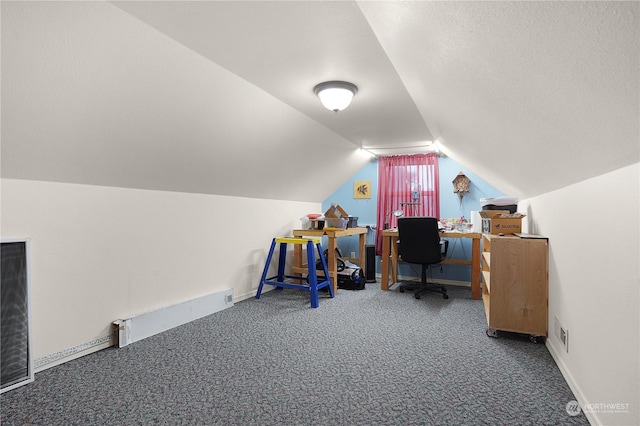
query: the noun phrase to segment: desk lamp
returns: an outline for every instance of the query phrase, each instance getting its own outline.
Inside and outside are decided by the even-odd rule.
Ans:
[[[402,210],[395,210],[388,212],[385,217],[388,218],[392,213],[396,218],[404,216],[404,211]],[[384,229],[389,229],[389,222],[385,222],[384,225]]]

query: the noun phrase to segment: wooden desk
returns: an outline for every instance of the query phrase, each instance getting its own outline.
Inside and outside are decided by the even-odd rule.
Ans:
[[[353,260],[365,271],[365,250],[366,236],[368,229],[364,227],[357,228],[337,229],[332,228],[317,230],[293,230],[293,237],[301,237],[310,236],[317,237],[328,236],[328,248],[327,265],[330,279],[334,289],[334,293],[337,294],[337,265],[336,258],[337,238],[348,236],[359,235],[359,257]],[[293,273],[301,275],[308,272],[307,266],[303,265],[302,256],[302,245],[294,244],[294,258]]]
[[[468,238],[472,239],[472,261],[457,259],[447,259],[442,263],[449,264],[471,265],[471,282],[472,298],[476,300],[480,299],[480,240],[483,234],[479,233],[456,232],[453,231],[449,232],[440,232],[441,238]],[[398,233],[397,229],[382,230],[382,272],[381,289],[386,292],[389,287],[389,261],[391,260],[392,283],[397,282],[397,245]]]

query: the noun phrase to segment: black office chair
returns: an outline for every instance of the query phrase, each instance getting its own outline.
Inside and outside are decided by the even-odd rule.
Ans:
[[[444,299],[448,299],[446,287],[436,283],[427,283],[427,269],[431,266],[441,264],[446,257],[448,249],[448,240],[441,241],[437,219],[432,217],[406,217],[398,219],[398,228],[399,238],[398,253],[400,260],[408,263],[421,264],[421,283],[401,283],[398,291],[413,290],[417,300],[422,294],[428,292],[434,292],[442,294]]]

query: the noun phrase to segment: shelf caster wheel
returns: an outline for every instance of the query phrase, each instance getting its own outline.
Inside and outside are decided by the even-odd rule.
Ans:
[[[490,328],[486,329],[486,335],[489,337],[493,338],[497,338],[498,337],[497,332],[495,329],[491,329]]]
[[[446,299],[450,298],[449,297],[446,293],[444,295],[443,293],[443,298]]]
[[[529,338],[530,342],[535,343],[533,344],[544,343],[544,336],[540,336],[531,335]]]
[[[399,287],[399,291],[400,293],[404,293],[405,291],[403,287]]]
[[[420,299],[420,294],[416,293],[414,297],[416,298],[414,299]]]

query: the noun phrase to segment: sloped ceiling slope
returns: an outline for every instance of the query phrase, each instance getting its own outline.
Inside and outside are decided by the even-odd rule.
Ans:
[[[639,161],[640,82],[639,63],[639,2],[429,2],[359,2],[360,7],[412,96],[426,122],[446,153],[507,193],[521,197],[535,196]]]
[[[262,198],[320,202],[369,161],[352,142],[252,84],[145,24],[109,3],[95,2],[2,2],[2,177]],[[323,110],[335,120],[347,119],[329,112]]]
[[[197,2],[74,2],[2,3],[2,177],[9,177],[304,201],[322,201],[367,162],[356,149],[362,145],[381,153],[410,152],[434,139],[446,153],[506,193],[523,198],[538,195],[639,161],[639,2],[304,2]],[[336,115],[324,109],[311,89],[319,82],[335,79],[352,81],[360,88],[350,108]]]

